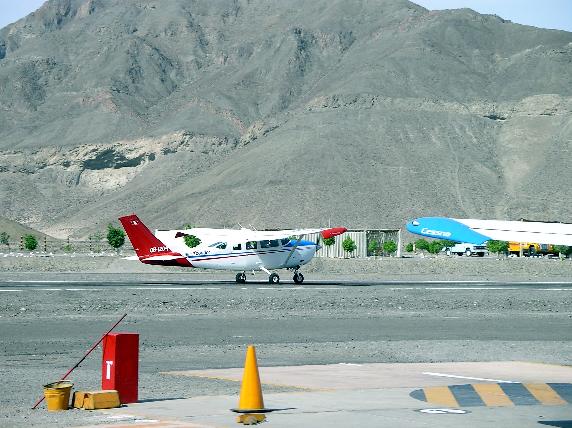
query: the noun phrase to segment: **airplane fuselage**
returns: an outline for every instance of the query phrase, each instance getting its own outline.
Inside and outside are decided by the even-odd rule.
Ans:
[[[233,230],[229,230],[227,235],[218,233],[214,236],[202,229],[192,229],[186,230],[156,231],[155,235],[171,250],[178,252],[185,257],[193,267],[209,269],[221,269],[235,271],[259,270],[262,266],[267,269],[295,268],[307,264],[314,256],[319,247],[316,243],[310,241],[302,240],[296,245],[297,239],[275,239],[251,241],[241,240],[234,235]],[[190,249],[185,243],[183,234],[193,235],[201,239],[201,245]]]

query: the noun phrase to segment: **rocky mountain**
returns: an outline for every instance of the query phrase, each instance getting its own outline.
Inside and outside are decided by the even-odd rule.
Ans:
[[[409,217],[431,215],[512,219],[524,218],[570,221],[572,169],[572,33],[524,26],[469,10],[430,11],[405,0],[110,0],[49,0],[36,12],[0,31],[0,214],[58,236],[83,236],[125,213],[136,212],[153,227],[167,228],[189,223],[206,226],[252,225],[258,228],[340,224],[353,228],[400,227]]]

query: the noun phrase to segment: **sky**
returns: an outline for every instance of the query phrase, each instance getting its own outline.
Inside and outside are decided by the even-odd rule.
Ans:
[[[468,7],[480,13],[494,14],[517,23],[545,28],[558,29],[572,31],[572,0],[412,0],[418,4],[430,10],[459,8]],[[39,8],[46,0],[0,0],[0,28],[14,22]]]

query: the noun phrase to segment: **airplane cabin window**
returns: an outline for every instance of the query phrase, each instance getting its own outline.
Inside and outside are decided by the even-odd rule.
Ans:
[[[261,241],[260,242],[260,247],[263,248],[268,248],[272,245],[270,245],[270,241],[268,240],[263,240]]]
[[[270,247],[278,247],[279,245],[279,241],[277,240],[271,240],[269,241]]]
[[[233,246],[233,250],[241,250],[241,244],[240,243]]]
[[[255,241],[248,241],[246,244],[246,249],[256,249],[257,247],[257,242]]]

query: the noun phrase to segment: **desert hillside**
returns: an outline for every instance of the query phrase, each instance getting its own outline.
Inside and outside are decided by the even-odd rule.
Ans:
[[[0,31],[0,214],[56,236],[83,236],[126,213],[136,212],[154,228],[168,228],[190,223],[206,226],[252,225],[258,228],[342,224],[352,228],[400,227],[410,217],[432,215],[510,219],[524,218],[572,222],[572,168],[572,33],[524,26],[469,10],[429,11],[406,0],[194,0],[49,0],[36,12]]]

